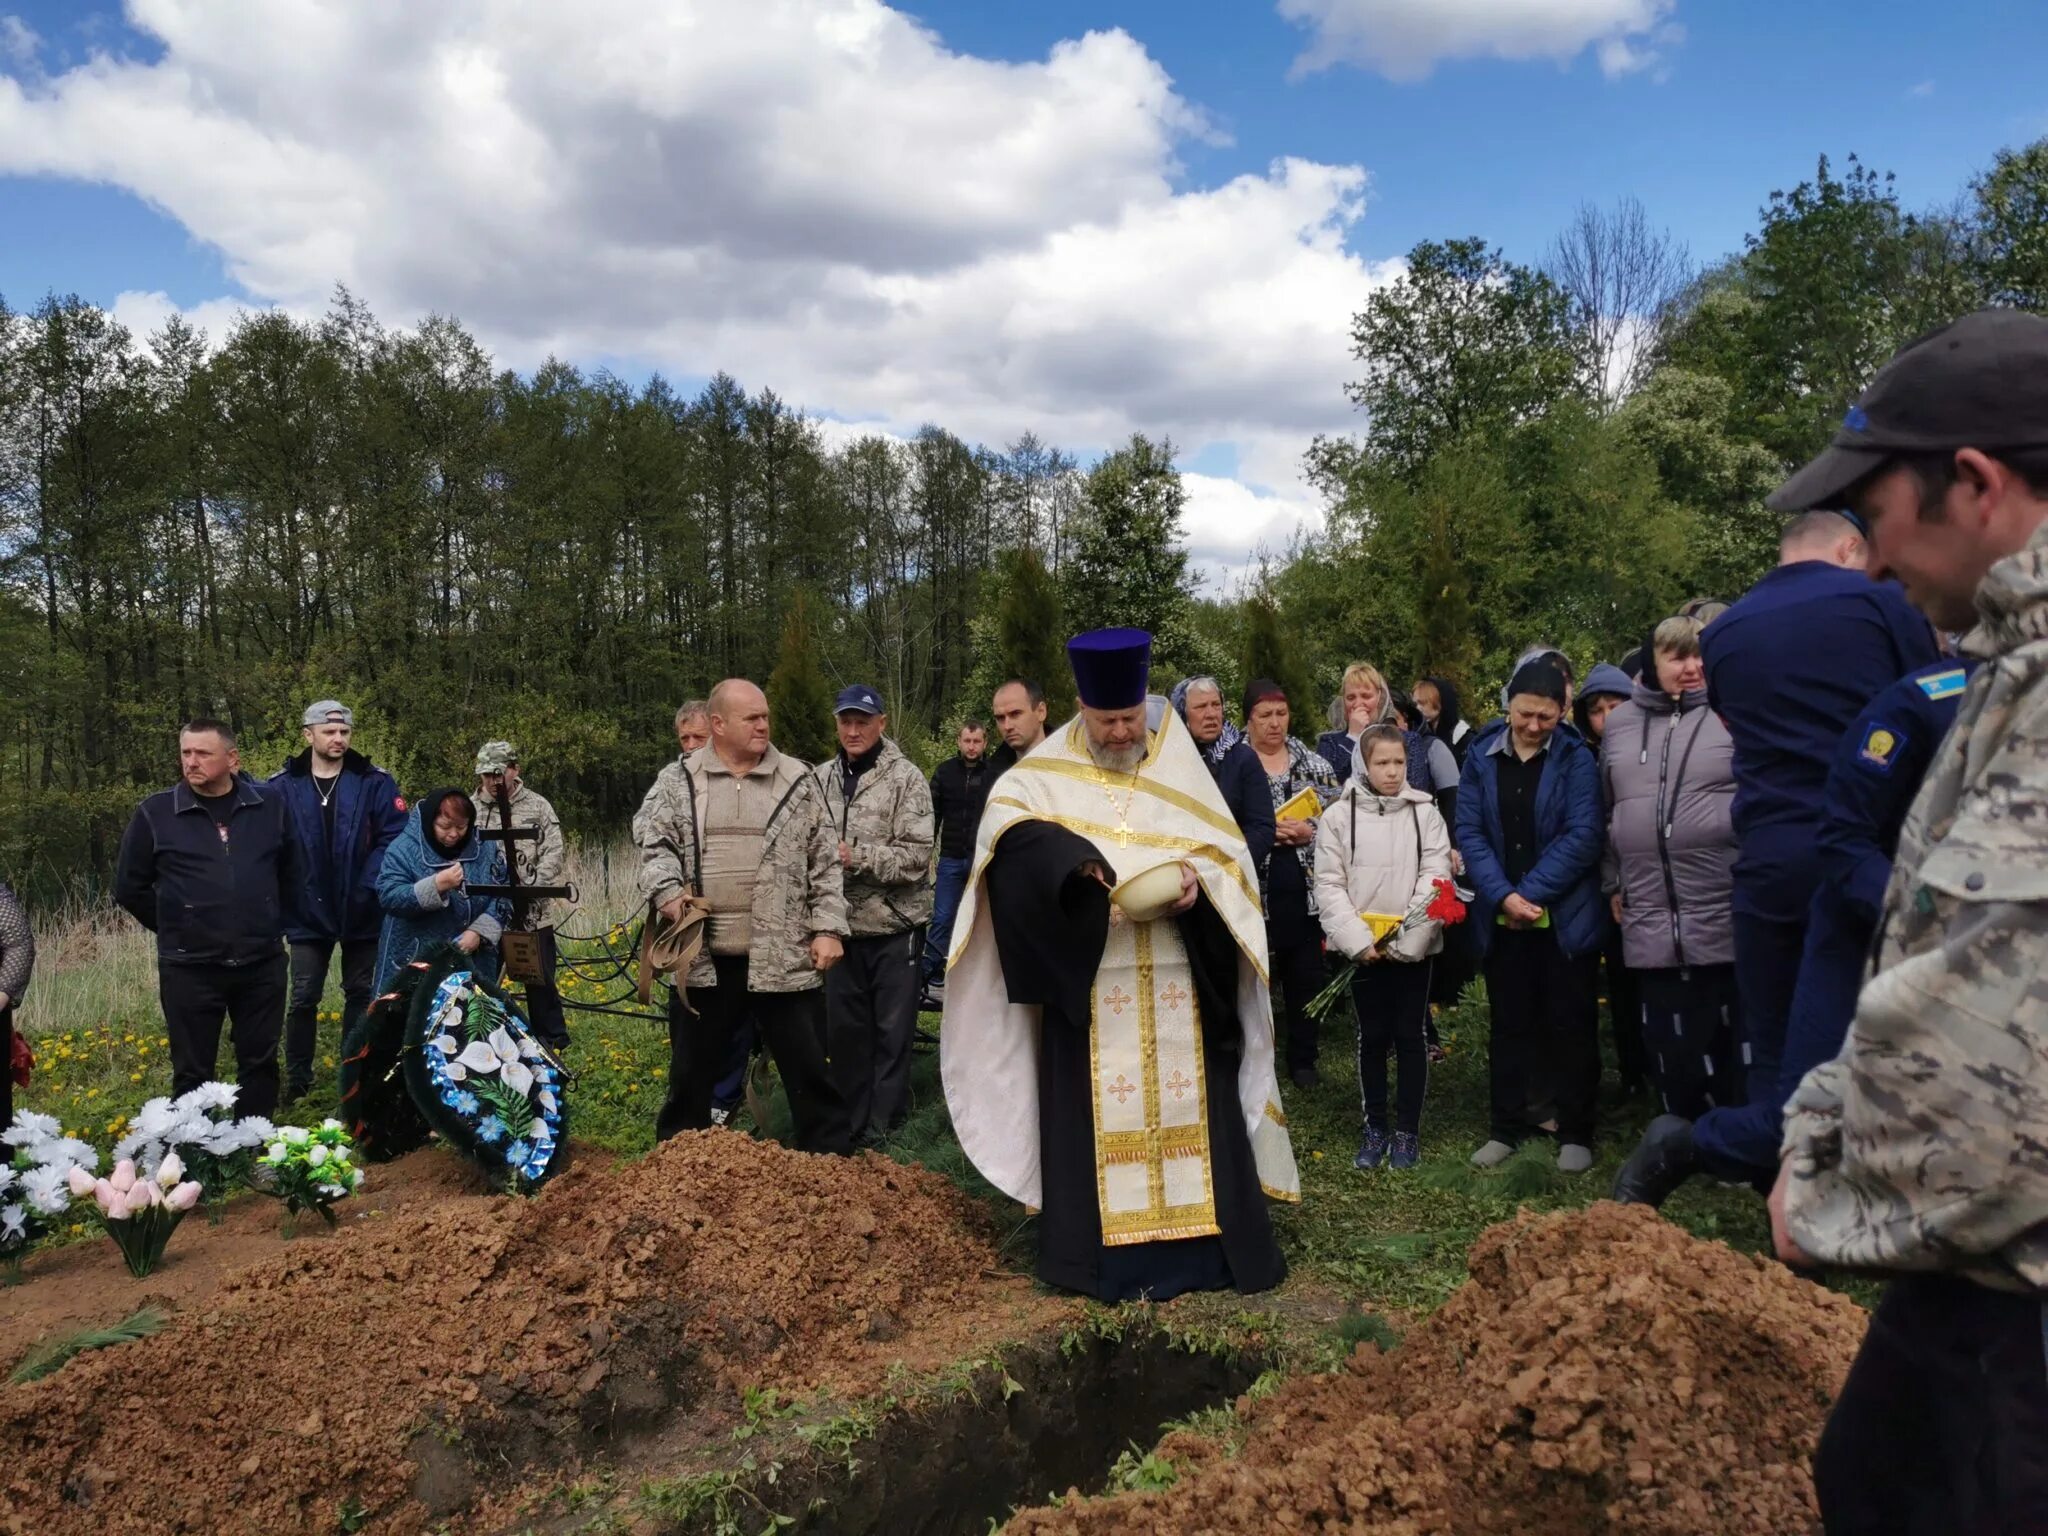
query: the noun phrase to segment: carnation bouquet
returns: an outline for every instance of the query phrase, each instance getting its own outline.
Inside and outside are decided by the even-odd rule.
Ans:
[[[332,1205],[357,1191],[363,1179],[363,1170],[351,1161],[354,1147],[348,1132],[339,1120],[328,1118],[319,1128],[283,1127],[255,1166],[253,1187],[285,1202],[288,1223],[302,1211],[313,1210],[330,1226],[336,1225]]]
[[[143,1175],[153,1177],[168,1155],[177,1154],[187,1177],[201,1185],[211,1224],[221,1221],[228,1196],[251,1180],[259,1151],[277,1137],[273,1125],[261,1117],[230,1118],[239,1090],[235,1085],[212,1080],[174,1099],[160,1097],[147,1101],[132,1119],[129,1132],[114,1148],[115,1159],[133,1159]]]
[[[49,1232],[56,1219],[68,1211],[75,1186],[74,1174],[83,1175],[89,1189],[91,1171],[98,1166],[98,1154],[87,1142],[64,1136],[59,1122],[48,1115],[22,1111],[0,1139],[6,1151],[0,1158],[0,1268],[7,1284],[17,1283],[28,1251]]]
[[[1374,923],[1374,950],[1380,951],[1414,927],[1427,922],[1437,922],[1449,926],[1464,921],[1466,909],[1450,879],[1437,878],[1432,881],[1432,893],[1396,922]],[[1359,961],[1353,960],[1307,1005],[1306,1014],[1318,1020],[1325,1019],[1347,994],[1359,968]],[[1370,923],[1370,914],[1359,914]]]
[[[82,1168],[73,1168],[68,1179],[70,1193],[94,1199],[101,1225],[120,1250],[132,1276],[143,1279],[153,1271],[175,1229],[203,1194],[199,1183],[183,1179],[184,1169],[177,1153],[167,1153],[153,1176],[140,1175],[132,1158],[119,1160],[110,1176],[96,1180]]]

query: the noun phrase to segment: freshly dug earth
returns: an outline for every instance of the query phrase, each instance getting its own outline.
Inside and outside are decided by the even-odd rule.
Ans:
[[[1179,1536],[1368,1531],[1378,1536],[1588,1536],[1696,1536],[1700,1531],[1818,1531],[1808,1463],[1827,1410],[1865,1331],[1862,1309],[1776,1265],[1694,1238],[1643,1208],[1601,1204],[1582,1211],[1520,1218],[1487,1231],[1471,1251],[1469,1283],[1390,1354],[1361,1346],[1344,1373],[1297,1382],[1248,1407],[1250,1435],[1235,1460],[1189,1435],[1170,1436],[1160,1449],[1182,1472],[1170,1491],[1022,1513],[1006,1529],[1015,1536]]]
[[[1021,1282],[992,1275],[997,1257],[972,1203],[941,1178],[878,1158],[816,1158],[722,1131],[680,1135],[634,1165],[572,1167],[531,1201],[483,1194],[419,1204],[372,1226],[294,1243],[228,1279],[152,1339],[83,1356],[39,1385],[0,1389],[0,1532],[265,1532],[335,1529],[344,1504],[374,1517],[378,1532],[416,1532],[488,1494],[489,1473],[561,1468],[584,1450],[748,1383],[792,1392],[871,1385],[889,1340],[944,1316],[982,1314]],[[187,1228],[173,1242],[198,1242],[204,1229]]]

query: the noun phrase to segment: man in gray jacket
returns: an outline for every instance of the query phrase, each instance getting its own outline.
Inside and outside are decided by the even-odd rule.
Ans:
[[[930,920],[933,897],[931,867],[936,828],[929,787],[922,773],[886,735],[888,719],[879,693],[857,684],[842,691],[835,703],[840,752],[815,769],[829,819],[837,834],[837,860],[843,874],[850,937],[844,962],[826,978],[827,1036],[833,1076],[846,1100],[855,1144],[874,1145],[901,1123],[908,1113],[910,1051],[915,1029],[923,926]]]
[[[664,767],[633,820],[634,838],[642,852],[641,889],[665,920],[674,922],[692,895],[709,903],[708,941],[668,1003],[671,1060],[667,1098],[657,1120],[657,1138],[711,1126],[710,1096],[740,1025],[751,1017],[775,1062],[790,1102],[797,1146],[804,1151],[844,1152],[850,1149],[845,1107],[827,1069],[821,1000],[824,976],[839,962],[848,926],[834,835],[816,780],[802,764],[772,748],[766,695],[749,681],[721,682],[710,699],[710,743]]]

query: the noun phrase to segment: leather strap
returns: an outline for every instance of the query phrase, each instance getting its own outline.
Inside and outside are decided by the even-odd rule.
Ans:
[[[685,894],[679,918],[670,923],[650,901],[641,947],[637,994],[641,1004],[651,1004],[654,976],[663,973],[673,976],[678,995],[682,997],[685,981],[705,942],[710,905],[703,897]]]

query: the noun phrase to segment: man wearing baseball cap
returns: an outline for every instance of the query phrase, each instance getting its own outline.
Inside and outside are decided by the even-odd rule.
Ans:
[[[840,751],[815,770],[835,832],[850,931],[842,962],[826,974],[827,1046],[833,1080],[847,1103],[855,1145],[878,1143],[908,1115],[910,1053],[916,1024],[923,931],[932,913],[935,820],[929,785],[915,764],[885,735],[889,721],[880,694],[860,683],[843,689],[834,704]]]
[[[482,828],[498,828],[507,813],[512,828],[533,830],[537,837],[516,839],[505,846],[508,860],[516,859],[519,881],[528,885],[558,885],[564,880],[565,844],[560,819],[550,801],[524,783],[519,751],[507,740],[491,740],[480,746],[474,766],[479,780],[475,799]],[[537,901],[510,915],[508,926],[537,934],[540,968],[548,980],[523,984],[528,1017],[538,1037],[559,1052],[570,1044],[563,1005],[553,979],[557,959],[552,901]]]
[[[2010,310],[1970,315],[1908,347],[1886,365],[1848,414],[1834,442],[1771,498],[1777,510],[1838,509],[1863,529],[1871,576],[1896,578],[1939,628],[1966,631],[1962,651],[1983,660],[1904,824],[1874,954],[1841,1055],[1805,1075],[1786,1108],[1780,1172],[1770,1200],[1775,1244],[1786,1263],[1846,1267],[1893,1276],[1816,1453],[1815,1483],[1828,1533],[2048,1531],[2048,320]]]
[[[298,853],[298,898],[286,916],[291,968],[290,1002],[285,1024],[283,1104],[290,1104],[310,1090],[314,1076],[318,1012],[333,955],[339,948],[344,1002],[343,1033],[371,999],[382,917],[375,887],[385,850],[404,827],[407,807],[393,778],[352,747],[353,713],[339,700],[323,699],[308,705],[301,718],[304,749],[266,782],[266,792],[282,799]]]

